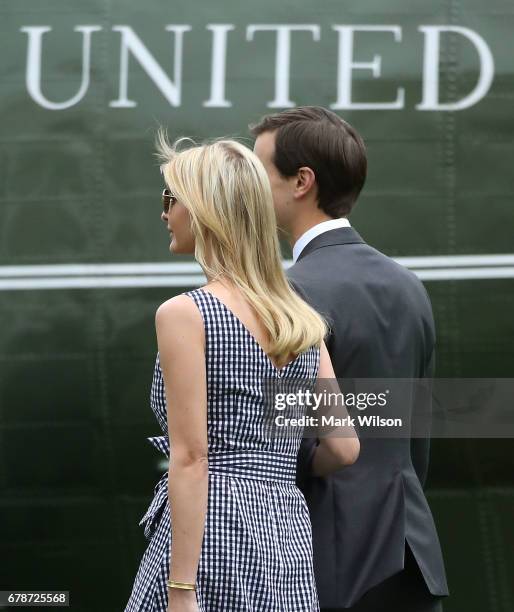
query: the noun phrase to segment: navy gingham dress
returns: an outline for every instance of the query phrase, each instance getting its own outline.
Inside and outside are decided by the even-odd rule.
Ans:
[[[198,607],[203,612],[310,612],[319,610],[313,567],[311,522],[304,496],[295,483],[296,461],[303,428],[295,427],[296,433],[288,436],[271,436],[265,425],[262,379],[316,379],[319,366],[319,347],[313,346],[278,370],[251,333],[227,306],[207,290],[200,288],[185,293],[194,300],[203,318],[206,342],[207,414],[209,482],[208,505],[196,583]],[[149,542],[141,560],[125,612],[153,611],[166,612],[168,596],[166,582],[169,576],[171,532],[166,470],[155,487],[153,500],[140,523]],[[169,444],[164,383],[157,353],[151,392],[151,406],[164,435],[147,439],[169,459]]]

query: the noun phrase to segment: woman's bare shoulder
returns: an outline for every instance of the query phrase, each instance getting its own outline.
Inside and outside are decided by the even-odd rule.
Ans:
[[[195,331],[203,330],[203,322],[201,314],[193,299],[185,294],[180,294],[171,298],[160,304],[156,311],[155,318],[156,326],[163,326],[168,329],[172,329],[184,331],[188,330]]]

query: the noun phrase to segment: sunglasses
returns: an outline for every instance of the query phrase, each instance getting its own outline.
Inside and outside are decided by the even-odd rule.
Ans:
[[[171,206],[176,203],[177,199],[175,195],[173,195],[169,189],[165,188],[162,193],[162,202],[165,215],[166,214],[168,214],[170,207]]]

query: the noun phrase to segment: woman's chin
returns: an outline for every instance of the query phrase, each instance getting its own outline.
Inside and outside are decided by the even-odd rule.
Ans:
[[[195,249],[194,241],[188,240],[186,237],[180,241],[177,241],[177,237],[175,234],[171,234],[169,238],[170,240],[169,247],[169,251],[174,254],[179,255],[194,255]]]
[[[170,243],[169,247],[169,251],[174,254],[179,255],[189,255],[194,253],[188,249],[181,248],[180,245],[175,244],[177,243],[173,239]]]

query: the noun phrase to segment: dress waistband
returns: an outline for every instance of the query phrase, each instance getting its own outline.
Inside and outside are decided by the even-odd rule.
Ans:
[[[208,453],[208,467],[209,475],[216,474],[258,480],[291,483],[295,483],[296,471],[296,458],[288,454],[283,454],[271,451],[255,450],[239,450],[231,451]],[[144,529],[145,536],[150,539],[153,533],[156,520],[160,517],[168,498],[168,472],[166,471],[161,477],[154,488],[154,496],[146,512],[139,523]],[[170,447],[168,435],[147,438],[149,442],[169,459],[170,453]]]
[[[272,451],[254,450],[239,450],[210,453],[208,459],[210,473],[252,479],[294,483],[296,474],[296,458],[288,454],[283,454]]]
[[[296,478],[296,457],[290,454],[279,453],[274,451],[256,450],[242,450],[211,452],[208,456],[208,467],[209,473],[236,477],[294,483]],[[147,438],[151,444],[166,455],[169,460],[170,454],[169,437],[167,435]]]

